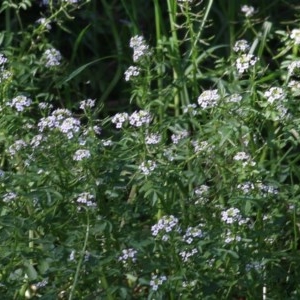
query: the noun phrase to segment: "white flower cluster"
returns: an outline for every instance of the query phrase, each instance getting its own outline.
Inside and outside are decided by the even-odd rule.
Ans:
[[[134,263],[136,262],[136,256],[137,252],[136,250],[132,248],[127,248],[129,249],[123,249],[122,251],[122,255],[119,256],[118,261],[122,261],[125,265],[130,261]]]
[[[73,156],[73,160],[78,161],[80,161],[86,158],[90,158],[91,155],[89,150],[84,149],[80,149],[78,150],[77,150]]]
[[[6,80],[12,76],[12,73],[10,71],[6,70],[4,66],[7,61],[7,59],[1,52],[0,54],[0,83],[5,80]]]
[[[237,93],[230,95],[227,99],[228,102],[233,103],[237,103],[241,101],[242,100],[242,96],[239,94],[235,94]]]
[[[151,283],[149,283],[153,291],[157,291],[159,286],[163,284],[163,282],[167,280],[167,277],[163,275],[158,277],[157,275],[152,275],[150,282]]]
[[[80,121],[76,119],[71,116],[72,115],[70,111],[66,109],[58,109],[54,111],[53,111],[51,115],[50,116],[41,118],[38,124],[39,132],[44,132],[45,129],[52,130],[57,129],[61,132],[65,134],[70,139],[74,137],[74,134],[78,132],[80,128]]]
[[[243,182],[245,183],[238,184],[237,189],[242,191],[245,194],[247,194],[254,190],[255,190],[255,185],[251,182]]]
[[[197,109],[196,111],[197,105],[193,103],[194,104],[187,104],[189,105],[185,106],[182,108],[184,114],[185,113],[186,114],[187,113],[191,113],[194,117],[197,113]]]
[[[300,92],[300,82],[295,80],[291,80],[288,84],[288,86],[294,94],[295,93]]]
[[[245,268],[246,272],[250,272],[252,270],[256,270],[254,271],[261,272],[264,268],[264,264],[260,262],[254,261],[256,262],[253,262],[246,264]]]
[[[161,236],[162,234],[162,238],[164,241],[168,240],[168,233],[170,233],[174,228],[175,230],[178,224],[178,219],[172,215],[168,215],[170,216],[164,216],[159,220],[157,224],[156,224],[151,227],[152,235],[156,237],[160,234]]]
[[[244,219],[243,220],[241,213],[240,215],[240,210],[237,208],[231,208],[229,209],[221,212],[221,220],[227,224],[232,224],[236,222],[240,225],[247,223],[249,221],[248,218]]]
[[[24,140],[20,139],[21,140],[17,140],[14,142],[15,143],[11,145],[8,150],[9,154],[12,156],[16,155],[18,151],[19,151],[27,146],[27,144]]]
[[[299,76],[300,74],[300,60],[296,60],[298,61],[294,61],[289,64],[288,69],[290,75],[292,75]]]
[[[300,29],[294,29],[291,31],[290,38],[294,40],[295,44],[298,45],[300,44]]]
[[[85,99],[87,100],[80,101],[80,109],[84,110],[89,109],[95,106],[95,100],[93,99]]]
[[[97,206],[95,202],[94,201],[94,196],[91,194],[87,192],[82,192],[84,193],[79,194],[77,198],[76,202],[80,204],[83,204],[89,207],[95,207]]]
[[[101,141],[104,147],[112,146],[113,145],[113,141],[109,139],[104,139],[106,140],[102,139]]]
[[[183,241],[187,243],[187,244],[191,244],[193,242],[194,238],[200,238],[204,236],[204,235],[202,231],[199,227],[188,227],[185,234],[183,236]]]
[[[152,118],[149,112],[144,110],[139,110],[141,111],[136,111],[129,116],[129,123],[133,126],[137,127],[141,127],[144,124],[148,124],[151,122]]]
[[[198,98],[198,103],[200,107],[204,109],[209,108],[216,106],[219,99],[220,99],[220,95],[218,94],[218,90],[214,89],[215,90],[207,90],[201,93],[201,94]]]
[[[131,66],[125,71],[124,76],[125,74],[125,81],[129,81],[131,78],[132,77],[137,77],[140,73],[140,68],[135,66]]]
[[[198,253],[198,250],[195,248],[190,251],[181,251],[179,254],[184,262],[187,262],[191,256],[193,256]]]
[[[25,107],[29,107],[31,105],[32,101],[31,99],[23,95],[19,95],[11,100],[11,102],[6,102],[7,106],[14,107],[17,111],[21,112],[24,111]]]
[[[7,203],[11,201],[16,199],[17,198],[17,194],[13,192],[9,192],[5,194],[4,195],[2,199],[3,202]]]
[[[34,136],[31,139],[30,144],[33,149],[34,149],[40,146],[41,143],[46,140],[46,137],[45,136],[41,134],[38,134]]]
[[[252,66],[253,66],[257,63],[258,59],[257,57],[256,57],[252,54],[241,54],[241,56],[237,58],[236,63],[236,67],[238,71],[239,74],[243,74],[246,71]]]
[[[186,282],[188,281],[183,281],[182,283],[182,287],[185,288],[194,288],[196,286],[197,282],[197,280],[192,280],[194,281]]]
[[[113,124],[116,124],[116,128],[122,128],[124,121],[125,123],[128,119],[128,114],[125,112],[121,113],[118,113],[112,117],[112,120],[111,120]]]
[[[243,167],[248,166],[255,166],[256,164],[253,160],[252,162],[250,155],[249,155],[244,152],[239,152],[232,158],[236,161],[241,161],[243,166]]]
[[[40,18],[35,22],[41,25],[47,30],[51,30],[52,28],[50,24],[50,21],[48,19],[44,18]]]
[[[276,100],[280,100],[284,98],[285,94],[282,88],[278,87],[272,87],[264,93],[264,97],[268,99],[267,100],[271,105]]]
[[[195,202],[196,206],[198,204],[203,204],[207,202],[208,200],[207,196],[209,191],[209,187],[206,185],[202,185],[196,188],[195,187],[194,194],[196,195],[197,199]]]
[[[233,49],[236,52],[240,52],[244,53],[249,51],[248,50],[250,49],[250,46],[247,40],[241,39],[243,40],[240,40],[236,41],[234,46]]]
[[[56,49],[55,48],[51,48],[46,50],[43,55],[43,59],[45,62],[45,66],[48,68],[58,66],[60,65],[62,57],[60,52]]]
[[[210,151],[214,148],[211,146],[210,147],[207,141],[200,141],[194,140],[192,141],[191,142],[192,145],[194,149],[195,154],[196,153],[198,153],[202,151]]]
[[[160,134],[156,133],[151,133],[147,135],[146,135],[145,139],[145,143],[149,145],[152,145],[157,144],[161,141],[162,137]]]
[[[134,53],[133,54],[133,61],[136,62],[141,58],[150,54],[149,47],[146,43],[143,36],[140,36],[136,35],[130,39],[130,47],[133,48]]]
[[[225,243],[228,244],[235,241],[237,242],[241,241],[241,237],[240,236],[233,233],[229,230],[227,230],[225,236]]]
[[[157,166],[156,162],[151,160],[147,160],[147,161],[141,163],[138,168],[139,168],[140,171],[145,175],[149,175]]]
[[[250,17],[254,15],[255,14],[255,10],[253,6],[243,5],[241,8],[241,12],[245,14],[246,17]]]
[[[180,140],[181,140],[189,136],[189,132],[187,130],[183,130],[175,134],[172,134],[171,139],[173,143],[174,144],[178,144]]]
[[[42,110],[52,109],[53,107],[53,105],[45,102],[40,102],[38,105],[38,107]]]

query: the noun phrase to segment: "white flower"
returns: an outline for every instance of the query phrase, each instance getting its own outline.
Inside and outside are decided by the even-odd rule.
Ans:
[[[151,121],[151,116],[149,112],[144,110],[139,110],[141,111],[136,111],[129,116],[129,123],[133,126],[137,127],[141,127],[144,124],[149,124]]]
[[[94,201],[94,196],[91,194],[87,192],[84,192],[80,194],[77,197],[77,198],[76,202],[80,204],[83,204],[89,207],[96,207],[96,203]]]
[[[122,128],[124,121],[125,123],[128,119],[128,114],[125,112],[121,113],[118,113],[112,117],[112,118],[111,122],[115,124],[116,124],[116,128]]]
[[[299,45],[300,43],[300,29],[293,29],[290,35],[290,38],[294,40],[296,45]]]
[[[264,97],[268,99],[266,100],[272,105],[275,100],[279,100],[282,99],[285,95],[283,89],[279,87],[273,87],[264,93]]]
[[[166,276],[162,276],[158,277],[157,275],[152,275],[150,282],[151,283],[149,283],[153,291],[156,291],[157,290],[159,286],[163,284],[163,282],[167,280]]]
[[[80,109],[84,110],[87,109],[91,108],[95,106],[95,100],[91,99],[85,99],[87,100],[80,101]]]
[[[129,262],[127,261],[136,262],[136,257],[137,251],[135,249],[131,248],[127,249],[123,249],[122,251],[122,255],[119,256],[118,260],[123,262],[125,265]]]
[[[288,67],[289,73],[291,75],[299,75],[300,67],[300,60],[296,61],[294,61],[290,63]]]
[[[11,102],[7,102],[7,105],[12,107],[16,108],[16,110],[20,112],[24,110],[26,108],[24,107],[29,107],[31,105],[32,101],[31,99],[23,95],[20,95],[14,98],[13,98]]]
[[[73,156],[73,160],[78,161],[80,161],[86,158],[90,158],[91,155],[89,150],[84,149],[80,149],[78,150],[77,150]]]
[[[198,103],[200,107],[204,109],[216,106],[217,105],[217,101],[220,99],[220,95],[218,94],[218,90],[214,89],[215,90],[207,90],[203,92],[202,93],[198,98]]]
[[[153,236],[157,236],[160,232],[163,236],[165,233],[169,233],[176,227],[178,223],[178,219],[172,215],[168,215],[170,216],[164,216],[159,220],[157,224],[153,225],[151,228],[152,234]]]
[[[146,135],[145,139],[145,143],[148,144],[152,145],[157,144],[161,141],[162,136],[160,134],[156,133],[152,133],[147,135]]]
[[[3,202],[7,203],[17,198],[17,194],[13,192],[9,192],[9,193],[4,194],[3,199],[2,197]]]
[[[243,39],[241,40],[236,41],[235,46],[234,44],[233,50],[236,52],[246,52],[250,49],[250,45],[249,45],[248,41],[247,41]]]
[[[188,137],[189,133],[187,130],[182,130],[182,131],[175,134],[172,134],[171,138],[173,143],[174,144],[178,144],[179,141],[187,137]]]
[[[138,167],[140,171],[145,175],[149,175],[157,166],[156,162],[152,161],[153,160],[149,160],[145,162],[142,162]]]
[[[254,15],[255,11],[254,7],[246,5],[243,5],[241,8],[241,12],[243,12],[244,13],[246,17],[250,17]]]
[[[194,249],[191,250],[193,251],[181,251],[179,254],[184,262],[187,262],[191,256],[193,256],[198,253],[198,251],[195,247]]]
[[[241,213],[240,215],[240,210],[237,208],[231,208],[229,209],[221,212],[221,220],[225,222],[227,224],[232,224],[236,222],[240,225],[247,223],[249,220],[248,218],[244,219],[243,220]]]
[[[125,71],[124,76],[125,74],[125,81],[129,81],[131,77],[137,77],[140,73],[140,68],[139,68],[135,66],[131,66]]]
[[[9,147],[8,151],[11,156],[13,156],[19,151],[23,148],[24,148],[28,145],[27,144],[24,140],[16,140],[14,144]]]
[[[241,101],[242,100],[242,96],[238,94],[233,94],[229,96],[228,101],[229,102],[233,103],[237,103]]]
[[[61,60],[62,58],[61,54],[57,49],[53,48],[46,50],[43,55],[43,58],[45,62],[45,66],[49,68],[50,67],[54,67],[60,65]]]
[[[7,59],[1,52],[0,54],[0,66],[4,65],[7,61]]]
[[[133,57],[133,61],[136,62],[141,59],[141,58],[150,54],[149,47],[146,43],[143,37],[144,36],[140,36],[136,35],[130,39],[130,47],[133,48],[134,52]]]
[[[191,113],[192,115],[196,115],[197,113],[197,109],[196,111],[197,105],[193,103],[194,104],[188,104],[188,105],[183,107],[182,110],[183,108],[183,113]]]
[[[254,55],[250,54],[241,54],[241,55],[236,61],[236,67],[239,73],[241,74],[248,70],[250,67],[255,65],[258,60]]]
[[[47,30],[51,30],[52,26],[51,28],[50,21],[45,18],[41,18],[37,20],[36,23],[40,24],[46,28]]]

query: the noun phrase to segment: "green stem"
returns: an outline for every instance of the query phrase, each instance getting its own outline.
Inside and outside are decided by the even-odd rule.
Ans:
[[[79,275],[83,261],[85,254],[87,246],[89,235],[89,229],[90,225],[88,211],[87,213],[87,222],[85,238],[84,243],[79,261],[77,265],[76,271],[73,283],[70,294],[68,300],[72,300],[74,296],[75,291],[78,280]]]

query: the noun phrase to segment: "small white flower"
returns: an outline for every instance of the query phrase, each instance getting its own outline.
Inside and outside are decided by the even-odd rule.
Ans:
[[[293,29],[290,35],[290,38],[294,40],[296,45],[299,45],[300,43],[300,29]]]
[[[149,175],[157,166],[156,162],[151,160],[147,160],[149,161],[142,162],[139,166],[139,170],[145,175]]]
[[[158,144],[161,140],[162,136],[160,134],[156,133],[153,133],[146,135],[145,139],[145,143],[151,145]]]
[[[172,215],[168,215],[170,216],[163,216],[156,224],[151,227],[151,231],[153,236],[158,236],[160,233],[163,237],[165,234],[165,233],[169,233],[178,226],[178,219]]]
[[[11,107],[14,107],[17,111],[21,112],[24,111],[25,108],[30,106],[32,102],[33,101],[29,98],[23,95],[19,95],[11,100],[11,102],[7,102],[7,105]]]
[[[204,109],[209,108],[216,106],[219,99],[220,99],[220,95],[218,94],[218,90],[214,89],[215,90],[207,90],[203,92],[202,93],[198,98],[198,103],[200,107]]]
[[[112,117],[112,118],[111,122],[115,124],[116,124],[116,128],[122,128],[124,121],[125,123],[128,119],[128,114],[125,112],[121,113],[118,113]]]
[[[16,140],[13,145],[10,146],[8,150],[9,154],[12,156],[13,156],[19,151],[27,146],[27,143],[23,140]]]
[[[85,109],[89,109],[95,106],[95,100],[93,99],[85,99],[87,100],[80,101],[80,109],[85,110]]]
[[[53,48],[46,50],[43,55],[43,58],[45,62],[45,66],[48,68],[53,67],[60,65],[60,63],[62,58],[61,54],[57,49]]]
[[[2,197],[3,202],[7,203],[17,198],[17,194],[13,192],[9,192],[9,193],[4,194],[3,199]]]
[[[254,7],[253,6],[243,5],[241,8],[241,12],[243,12],[244,13],[246,17],[250,17],[254,15],[255,11]]]
[[[84,192],[80,194],[77,197],[77,198],[76,202],[80,204],[83,204],[89,207],[96,207],[96,203],[94,201],[94,196],[91,194],[87,192]]]
[[[266,100],[272,105],[275,100],[279,100],[284,98],[285,94],[282,88],[278,87],[273,87],[264,93],[264,97],[268,99]]]
[[[7,61],[7,59],[1,52],[0,54],[0,66],[4,65]]]
[[[241,54],[241,55],[236,61],[236,67],[238,71],[238,73],[242,74],[243,73],[248,70],[251,66],[253,66],[257,63],[258,59],[254,55],[250,54]]]
[[[39,19],[35,22],[43,26],[48,30],[51,30],[52,28],[50,24],[50,21],[48,19],[44,18],[41,18]]]
[[[125,81],[129,81],[131,78],[132,77],[137,77],[140,73],[140,68],[139,68],[135,66],[131,66],[125,71],[124,76],[125,74]]]
[[[196,111],[197,105],[193,103],[194,104],[188,104],[188,105],[183,107],[182,110],[183,108],[183,113],[190,113],[195,116],[197,113],[197,109]]]
[[[182,130],[182,131],[175,134],[172,134],[171,138],[173,143],[174,144],[178,144],[179,141],[187,137],[188,137],[189,133],[187,130]]]
[[[163,284],[163,282],[167,280],[167,277],[166,276],[162,276],[158,277],[157,275],[152,275],[151,279],[149,284],[153,291],[157,291],[158,287]]]
[[[130,47],[133,48],[134,52],[133,57],[133,61],[136,62],[140,60],[141,58],[150,54],[149,47],[146,43],[143,37],[144,36],[140,36],[136,35],[130,39]]]
[[[294,75],[299,76],[300,70],[300,60],[296,61],[294,61],[290,63],[288,67],[289,73],[290,75]]]
[[[139,110],[141,111],[136,111],[129,116],[129,123],[133,126],[137,127],[141,127],[144,124],[148,124],[151,122],[152,118],[149,112],[144,110]]]
[[[248,41],[247,41],[243,39],[241,40],[236,41],[235,46],[234,44],[233,50],[236,52],[241,52],[245,53],[246,52],[250,49],[250,45],[249,45]]]
[[[73,156],[73,160],[78,161],[80,161],[86,158],[90,158],[91,155],[89,150],[84,149],[80,149],[78,150],[77,150]]]
[[[129,249],[123,249],[122,251],[122,255],[119,256],[118,260],[123,262],[124,265],[128,265],[126,264],[130,261],[134,263],[136,262],[136,256],[137,252],[136,250],[132,248],[127,248]]]
[[[235,103],[237,103],[241,101],[242,100],[242,96],[238,94],[233,94],[228,97],[228,102]]]

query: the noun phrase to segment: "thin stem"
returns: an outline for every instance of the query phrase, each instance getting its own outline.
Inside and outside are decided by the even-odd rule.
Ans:
[[[78,280],[78,279],[82,264],[85,254],[87,246],[89,235],[89,229],[90,225],[88,211],[87,213],[87,222],[85,238],[84,243],[79,261],[77,265],[76,271],[73,283],[70,294],[68,300],[72,300],[74,296],[75,291]]]

